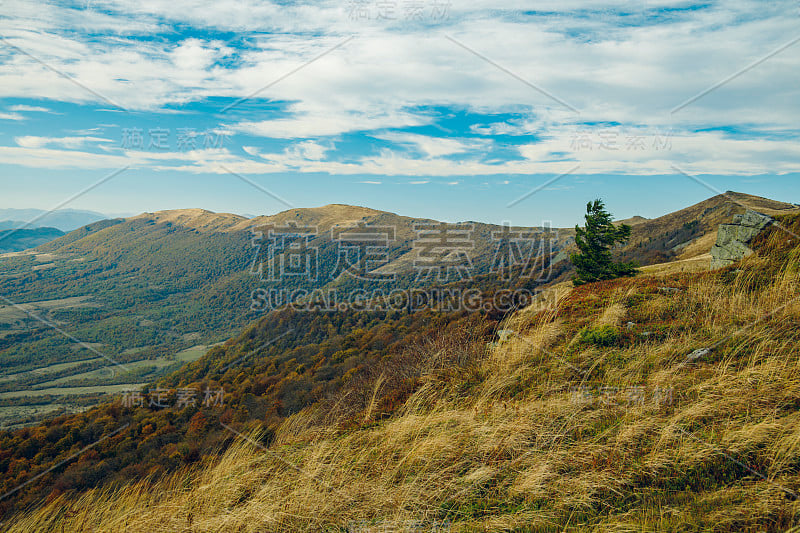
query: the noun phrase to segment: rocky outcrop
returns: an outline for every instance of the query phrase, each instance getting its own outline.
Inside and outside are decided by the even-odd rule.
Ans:
[[[734,216],[732,224],[720,224],[718,234],[717,241],[711,250],[712,259],[711,268],[714,269],[728,266],[753,253],[748,244],[768,226],[775,221],[770,217],[752,210],[748,210],[743,214]]]

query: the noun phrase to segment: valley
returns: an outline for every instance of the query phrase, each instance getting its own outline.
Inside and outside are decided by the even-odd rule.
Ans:
[[[357,223],[391,227],[397,233],[382,271],[391,270],[394,281],[370,283],[342,274],[291,286],[301,290],[331,289],[345,293],[357,287],[378,286],[387,292],[413,283],[410,253],[414,219],[351,206],[329,206],[324,208],[295,210],[251,220],[239,216],[191,210],[146,214],[124,220],[103,221],[88,225],[32,252],[21,252],[0,256],[4,276],[0,279],[0,294],[8,300],[0,302],[0,356],[4,360],[0,384],[0,400],[14,401],[15,413],[24,413],[26,396],[53,395],[66,402],[95,388],[98,393],[116,386],[156,379],[201,356],[204,348],[226,339],[266,310],[253,309],[252,292],[259,288],[283,288],[287,280],[277,282],[263,281],[252,270],[254,261],[261,261],[251,228],[266,225],[304,224],[319,231],[311,245],[320,251],[320,265],[335,266],[340,249],[333,240],[332,227],[347,228]],[[476,252],[473,257],[476,276],[489,272],[492,258],[491,226],[477,225]],[[51,296],[48,300],[31,299],[44,294]],[[566,236],[555,246],[563,246]]]

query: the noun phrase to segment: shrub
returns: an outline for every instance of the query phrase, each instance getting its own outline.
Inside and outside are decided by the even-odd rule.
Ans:
[[[604,325],[592,328],[583,328],[579,334],[579,340],[581,343],[588,344],[600,347],[608,347],[618,345],[621,337],[619,330],[615,327],[610,325]]]

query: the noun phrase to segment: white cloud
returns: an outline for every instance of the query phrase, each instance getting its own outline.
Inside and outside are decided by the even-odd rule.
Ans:
[[[19,138],[17,147],[0,147],[0,162],[43,168],[117,168],[128,165],[163,170],[172,170],[196,173],[225,173],[224,167],[243,174],[296,173],[328,173],[336,175],[459,177],[463,176],[560,174],[580,163],[577,175],[608,174],[655,175],[675,174],[674,165],[690,173],[707,173],[711,167],[715,173],[732,175],[781,174],[800,171],[800,144],[790,140],[738,140],[717,132],[672,136],[670,148],[626,149],[571,149],[569,130],[543,142],[522,146],[519,153],[525,158],[497,164],[482,163],[479,158],[467,158],[456,161],[440,158],[420,159],[386,150],[375,156],[368,156],[346,163],[324,158],[328,153],[327,148],[316,143],[304,142],[291,146],[280,153],[264,153],[251,145],[242,149],[252,159],[235,154],[226,148],[221,148],[175,152],[154,152],[130,150],[100,153],[76,150],[59,150],[47,147],[53,145],[67,147],[83,146],[85,138],[47,138],[35,137]],[[415,179],[407,183],[419,185],[429,183],[430,179]],[[90,138],[90,141],[106,145],[107,139]],[[453,180],[448,185],[459,185],[461,180]]]
[[[290,149],[290,153],[296,157],[307,160],[319,161],[325,158],[326,154],[330,149],[313,141],[305,141],[296,144]]]
[[[78,148],[88,143],[107,143],[114,142],[109,139],[88,136],[76,137],[50,137],[28,136],[15,137],[16,145],[26,148],[39,148],[50,145],[60,146],[66,148]]]
[[[331,172],[335,174],[450,175],[550,172],[570,161],[582,161],[586,172],[666,172],[673,161],[699,172],[786,172],[797,169],[798,154],[792,141],[765,140],[762,135],[778,131],[796,136],[800,107],[797,90],[800,65],[799,42],[672,114],[670,110],[796,37],[796,2],[788,0],[767,3],[744,0],[660,16],[649,8],[687,5],[679,0],[640,2],[641,15],[621,0],[594,2],[542,0],[535,8],[549,15],[529,15],[530,4],[522,1],[453,3],[446,19],[418,22],[399,20],[354,20],[345,3],[326,0],[313,4],[255,1],[200,3],[188,0],[92,0],[84,10],[54,2],[18,0],[4,10],[9,42],[79,82],[74,83],[8,46],[0,51],[0,97],[51,99],[57,101],[108,105],[84,87],[132,110],[151,110],[210,97],[242,98],[262,89],[248,105],[265,101],[290,103],[285,116],[269,120],[248,116],[237,108],[220,117],[226,131],[299,141],[281,154],[262,154],[253,147],[243,148],[255,161],[228,156],[245,171]],[[478,135],[536,135],[540,140],[517,149],[524,159],[488,165],[479,158],[493,140],[433,137],[390,130],[432,124],[434,106],[495,114],[510,111],[529,113],[529,118],[507,121],[490,119],[470,128]],[[582,122],[622,123],[637,128],[675,128],[675,149],[667,153],[573,153],[569,146],[570,128]],[[389,151],[351,163],[336,163],[333,145],[322,139],[356,131],[421,151],[424,161]],[[6,157],[29,161],[19,150],[52,147],[80,148],[87,139],[25,136]],[[214,39],[172,37],[177,26],[218,29],[238,36],[230,43]],[[448,34],[538,88],[531,87],[443,37]],[[737,140],[694,130],[740,125],[746,134]],[[25,120],[21,112],[48,111],[44,107],[18,105],[0,114],[0,120]],[[184,170],[199,171],[216,160],[204,153],[200,162],[178,158]],[[46,158],[36,166],[58,164],[54,152],[43,152]],[[308,64],[352,34],[356,39]],[[93,158],[88,153],[65,155],[67,167],[78,157]],[[562,106],[556,98],[580,109],[579,115]],[[135,156],[144,163],[162,158]],[[460,161],[447,161],[446,156],[461,154]]]
[[[10,111],[21,112],[39,112],[52,113],[51,109],[39,106],[21,105],[14,105],[8,108]]]
[[[18,146],[0,146],[0,162],[34,168],[57,169],[97,169],[120,168],[131,164],[131,159],[122,155],[102,154],[70,150],[42,148],[29,148]]]
[[[338,109],[334,106],[310,106],[303,103],[291,105],[289,111],[294,117],[260,121],[246,121],[228,126],[231,131],[266,137],[291,139],[302,138],[333,136],[348,132],[365,131],[386,128],[397,128],[423,125],[430,122],[430,118],[418,116],[397,110],[383,110],[375,109],[370,112],[354,109]]]
[[[281,153],[264,153],[256,147],[248,146],[242,148],[248,154],[281,166],[281,168],[303,167],[306,168],[311,162],[320,162],[325,159],[327,153],[332,147],[327,147],[313,141],[302,141],[294,144],[287,148]]]

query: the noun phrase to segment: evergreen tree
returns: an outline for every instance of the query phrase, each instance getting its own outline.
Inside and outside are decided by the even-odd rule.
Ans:
[[[602,200],[598,199],[587,204],[586,222],[585,229],[576,226],[576,244],[580,251],[570,257],[577,273],[572,282],[576,285],[581,285],[585,283],[637,275],[636,262],[624,263],[618,263],[613,261],[611,250],[616,244],[624,244],[630,239],[631,227],[624,224],[614,226],[611,214],[606,211]]]

